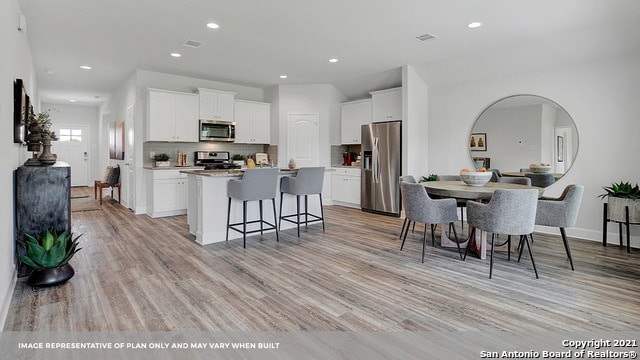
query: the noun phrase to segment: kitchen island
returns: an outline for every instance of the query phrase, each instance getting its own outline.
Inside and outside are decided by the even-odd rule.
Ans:
[[[225,241],[226,233],[228,199],[227,194],[228,180],[235,178],[241,178],[244,170],[194,170],[182,170],[187,176],[188,195],[187,200],[187,220],[190,233],[195,236],[195,241],[202,245]],[[240,200],[232,199],[231,223],[242,221],[242,204]],[[282,212],[286,215],[295,213],[296,206],[295,197],[285,194],[283,202]],[[247,220],[259,219],[259,207],[257,201],[248,203]],[[319,203],[316,196],[311,196],[309,200],[309,209],[311,213],[320,213]],[[267,201],[264,212],[264,219],[270,222],[275,221],[277,224],[277,219],[273,219],[270,201]],[[295,175],[296,171],[282,170],[279,173],[278,187],[282,177]],[[229,230],[229,239],[242,238],[242,234],[235,231]],[[295,224],[283,221],[281,230],[294,228]],[[276,194],[276,207],[279,211],[280,203],[280,197],[279,188]],[[300,207],[304,207],[302,200]],[[255,234],[250,237],[261,236]]]

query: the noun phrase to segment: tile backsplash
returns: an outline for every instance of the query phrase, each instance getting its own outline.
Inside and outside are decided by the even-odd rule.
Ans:
[[[180,151],[188,154],[188,164],[192,166],[194,159],[194,153],[197,151],[229,151],[230,155],[241,154],[245,156],[257,153],[268,153],[270,159],[277,159],[277,145],[265,145],[241,144],[218,142],[214,142],[208,143],[204,142],[192,143],[168,142],[145,142],[143,146],[144,162],[144,166],[154,166],[154,161],[150,156],[150,152],[161,153],[166,153],[170,155],[172,164],[177,160],[177,152]],[[275,153],[275,157],[271,156]]]

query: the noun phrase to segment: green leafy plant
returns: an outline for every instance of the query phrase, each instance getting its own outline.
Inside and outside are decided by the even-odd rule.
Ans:
[[[53,228],[45,231],[38,239],[26,233],[27,241],[19,241],[22,246],[26,249],[26,255],[22,255],[18,256],[25,264],[37,270],[60,267],[68,264],[69,260],[82,248],[77,248],[79,243],[78,240],[82,234],[74,238],[72,233],[65,231],[58,235]]]
[[[640,188],[637,182],[634,187],[628,182],[622,182],[617,183],[613,183],[609,186],[603,187],[603,190],[605,190],[605,193],[598,195],[599,198],[611,197],[626,198],[635,200],[640,198]]]
[[[34,124],[39,125],[42,130],[41,135],[43,136],[48,135],[53,140],[57,140],[58,138],[54,131],[53,133],[51,130],[52,121],[50,117],[50,113],[51,109],[49,109],[44,111],[37,113],[30,111],[28,119],[28,125]]]
[[[154,155],[154,160],[157,161],[167,161],[170,159],[170,155],[165,153],[161,153]]]
[[[232,160],[238,161],[243,160],[245,160],[245,156],[241,154],[235,154],[232,156]]]
[[[427,177],[423,176],[421,178],[420,182],[426,182],[433,181],[437,181],[437,175],[435,174],[429,174]]]

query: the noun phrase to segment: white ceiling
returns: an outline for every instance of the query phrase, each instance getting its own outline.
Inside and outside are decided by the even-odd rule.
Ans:
[[[85,104],[100,104],[135,68],[265,88],[280,84],[331,83],[351,99],[364,97],[368,91],[399,85],[401,80],[401,66],[411,63],[430,86],[471,80],[479,76],[496,76],[620,53],[640,47],[640,0],[284,0],[119,0],[97,1],[60,0],[19,0],[21,10],[27,21],[27,34],[34,62],[41,101],[65,102],[72,97]],[[187,39],[204,42],[199,49],[190,48],[180,45]],[[426,33],[435,34],[439,39],[421,43],[415,37]],[[472,30],[465,26],[472,21],[480,21],[484,26]],[[205,24],[212,21],[222,26],[216,30],[206,29]],[[172,51],[184,55],[177,59],[169,56]],[[79,65],[92,65],[92,70],[80,70]],[[331,65],[327,59],[336,57],[340,61]],[[288,74],[288,79],[279,79],[280,74]]]

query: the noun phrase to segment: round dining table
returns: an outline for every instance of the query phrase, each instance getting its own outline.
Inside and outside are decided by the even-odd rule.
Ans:
[[[539,199],[544,194],[544,188],[518,184],[489,182],[483,186],[470,186],[461,181],[431,181],[421,183],[425,188],[429,195],[444,198],[451,198],[472,200],[479,201],[489,201],[496,189],[537,189]],[[459,241],[460,247],[466,247],[468,241],[472,241],[470,248],[474,252],[482,259],[486,259],[487,241],[487,232],[476,229],[474,239],[468,238],[461,242]],[[448,238],[445,231],[441,230],[441,247],[457,247],[455,239]],[[442,224],[441,229],[446,229],[446,225]],[[472,234],[469,228],[469,234]]]

